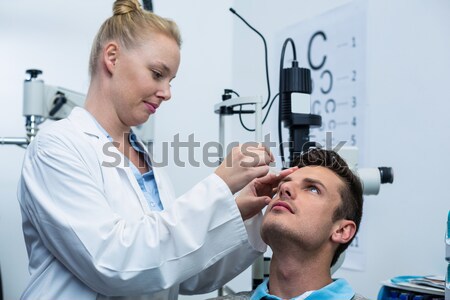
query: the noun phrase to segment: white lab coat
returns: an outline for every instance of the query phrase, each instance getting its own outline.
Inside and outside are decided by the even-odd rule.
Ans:
[[[178,294],[205,293],[216,289],[248,267],[266,248],[259,235],[260,215],[243,223],[229,187],[214,173],[202,181],[181,197],[175,199],[169,182],[159,168],[153,168],[164,210],[160,212],[152,212],[131,170],[123,156],[115,147],[108,145],[109,141],[99,129],[87,111],[76,107],[68,118],[54,123],[42,130],[28,148],[25,157],[18,193],[23,219],[23,229],[29,257],[30,282],[22,296],[23,299],[68,299],[177,299]],[[106,166],[101,163],[115,163],[119,157],[121,163],[116,167]]]

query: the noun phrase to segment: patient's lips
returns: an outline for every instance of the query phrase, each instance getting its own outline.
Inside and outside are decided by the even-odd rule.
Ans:
[[[273,205],[271,210],[282,211],[290,211],[288,212],[293,213],[293,211],[289,204],[284,201],[278,201]]]

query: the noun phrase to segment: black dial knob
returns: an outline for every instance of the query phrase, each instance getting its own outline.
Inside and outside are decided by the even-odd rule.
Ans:
[[[28,69],[27,71],[26,69],[26,74],[29,74],[30,76],[29,80],[37,78],[38,76],[39,75],[43,73],[41,70],[35,69]]]

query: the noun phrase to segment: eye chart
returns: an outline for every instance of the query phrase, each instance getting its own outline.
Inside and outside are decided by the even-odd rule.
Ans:
[[[308,68],[311,72],[313,90],[311,96],[311,113],[321,115],[322,119],[322,127],[310,129],[310,141],[317,142],[328,149],[342,146],[358,146],[360,155],[359,162],[364,148],[363,125],[363,117],[365,101],[365,82],[366,46],[365,42],[366,28],[366,18],[365,9],[360,1],[355,1],[343,6],[339,7],[324,14],[299,23],[279,33],[275,39],[280,49],[285,39],[289,37],[293,39],[295,43],[299,67]],[[364,241],[360,232],[346,252],[345,262],[342,267],[355,270],[364,270]],[[285,67],[290,66],[291,50],[286,51]]]

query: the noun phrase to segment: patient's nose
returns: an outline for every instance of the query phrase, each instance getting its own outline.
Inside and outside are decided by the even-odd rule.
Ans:
[[[282,184],[279,189],[279,193],[280,199],[291,199],[293,195],[293,192],[291,187],[289,183],[287,182],[286,182]]]

